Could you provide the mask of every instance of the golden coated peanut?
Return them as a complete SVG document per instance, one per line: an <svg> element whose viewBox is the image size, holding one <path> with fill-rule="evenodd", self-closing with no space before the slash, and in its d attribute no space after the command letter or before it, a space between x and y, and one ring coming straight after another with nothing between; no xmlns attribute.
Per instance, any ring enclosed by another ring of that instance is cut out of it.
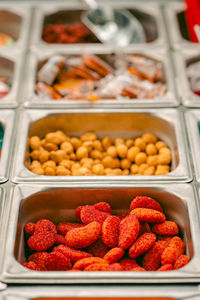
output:
<svg viewBox="0 0 200 300"><path fill-rule="evenodd" d="M56 151L52 151L50 154L51 160L53 160L57 163L59 164L62 160L66 159L66 154L64 150L58 150Z"/></svg>
<svg viewBox="0 0 200 300"><path fill-rule="evenodd" d="M155 172L155 175L165 175L169 173L169 169L166 168L166 166L163 165L158 165ZM170 166L167 166L167 168L168 167Z"/></svg>
<svg viewBox="0 0 200 300"><path fill-rule="evenodd" d="M43 168L38 168L40 167L36 168L33 168L31 171L36 174L39 175L44 175L44 171Z"/></svg>
<svg viewBox="0 0 200 300"><path fill-rule="evenodd" d="M67 159L62 160L59 164L60 166L64 166L66 168L70 170L72 167L74 163L75 162Z"/></svg>
<svg viewBox="0 0 200 300"><path fill-rule="evenodd" d="M128 169L124 169L122 172L122 175L129 175L130 173Z"/></svg>
<svg viewBox="0 0 200 300"><path fill-rule="evenodd" d="M43 145L45 150L50 151L54 151L58 150L58 146L56 144L52 143L48 143L50 142L46 143Z"/></svg>
<svg viewBox="0 0 200 300"><path fill-rule="evenodd" d="M152 155L148 156L147 160L147 164L150 166L157 166L158 164L158 155Z"/></svg>
<svg viewBox="0 0 200 300"><path fill-rule="evenodd" d="M120 168L120 160L116 158L114 158L113 161L113 168Z"/></svg>
<svg viewBox="0 0 200 300"><path fill-rule="evenodd" d="M50 153L48 151L44 150L42 150L41 152L40 150L39 159L41 163L43 163L49 160Z"/></svg>
<svg viewBox="0 0 200 300"><path fill-rule="evenodd" d="M80 163L77 162L73 164L71 168L71 172L72 171L80 169L81 166Z"/></svg>
<svg viewBox="0 0 200 300"><path fill-rule="evenodd" d="M131 162L135 161L136 154L137 155L140 151L141 150L137 147L133 146L134 147L129 148L127 153L127 157Z"/></svg>
<svg viewBox="0 0 200 300"><path fill-rule="evenodd" d="M44 170L44 175L51 176L55 176L56 175L56 171L55 168L50 167L46 167Z"/></svg>
<svg viewBox="0 0 200 300"><path fill-rule="evenodd" d="M73 136L70 140L71 143L74 148L75 149L79 148L82 144L81 140L78 138L74 137Z"/></svg>
<svg viewBox="0 0 200 300"><path fill-rule="evenodd" d="M146 143L144 139L140 137L139 137L135 139L135 143L134 143L136 147L140 148L141 151L144 151L146 146Z"/></svg>
<svg viewBox="0 0 200 300"><path fill-rule="evenodd" d="M60 147L60 149L65 151L66 154L71 154L72 153L74 149L73 150L73 146L70 142L66 141L62 143Z"/></svg>
<svg viewBox="0 0 200 300"><path fill-rule="evenodd" d="M39 149L41 145L40 138L37 136L32 136L30 139L29 144L30 142L30 146L32 150L38 150Z"/></svg>
<svg viewBox="0 0 200 300"><path fill-rule="evenodd" d="M60 165L56 167L56 175L61 176L67 176L71 175L71 174L70 170L66 169L64 166L60 166Z"/></svg>
<svg viewBox="0 0 200 300"><path fill-rule="evenodd" d="M33 160L35 160L39 159L40 151L39 150L35 150L31 152L30 155Z"/></svg>
<svg viewBox="0 0 200 300"><path fill-rule="evenodd" d="M92 175L92 173L89 169L82 167L82 168L75 170L72 171L72 175L75 176L81 176Z"/></svg>
<svg viewBox="0 0 200 300"><path fill-rule="evenodd" d="M82 165L87 164L91 164L92 166L93 162L93 159L91 158L82 158L80 161L81 166Z"/></svg>
<svg viewBox="0 0 200 300"><path fill-rule="evenodd" d="M160 141L159 141L155 143L156 148L159 150L162 148L168 147L167 146L164 142Z"/></svg>
<svg viewBox="0 0 200 300"><path fill-rule="evenodd" d="M121 158L125 158L127 156L128 148L125 144L120 144L116 146L117 152L117 153Z"/></svg>
<svg viewBox="0 0 200 300"><path fill-rule="evenodd" d="M154 143L152 144L156 143L157 139L158 138L154 135L150 133L144 133L142 136L142 137L147 144L150 143Z"/></svg>
<svg viewBox="0 0 200 300"><path fill-rule="evenodd" d="M148 176L149 175L154 175L155 171L155 167L153 166L148 167L145 171L144 169L144 175Z"/></svg>
<svg viewBox="0 0 200 300"><path fill-rule="evenodd" d="M107 150L108 147L112 145L112 142L110 137L107 136L102 139L102 144L104 149Z"/></svg>
<svg viewBox="0 0 200 300"><path fill-rule="evenodd" d="M123 174L121 169L117 168L116 169L112 169L113 176L114 175L122 175Z"/></svg>
<svg viewBox="0 0 200 300"><path fill-rule="evenodd" d="M56 164L55 161L51 160L49 160L45 162L42 164L43 169L47 168L51 168L55 169L56 168Z"/></svg>
<svg viewBox="0 0 200 300"><path fill-rule="evenodd" d="M88 151L87 147L82 146L78 148L76 152L77 159L80 160L83 158L88 157Z"/></svg>
<svg viewBox="0 0 200 300"><path fill-rule="evenodd" d="M140 165L146 162L147 161L147 157L146 153L142 152L141 152L137 154L135 158L135 163L138 165Z"/></svg>
<svg viewBox="0 0 200 300"><path fill-rule="evenodd" d="M81 141L85 142L86 141L93 141L97 139L97 138L96 134L92 132L87 132L89 133L86 133L80 137Z"/></svg>
<svg viewBox="0 0 200 300"><path fill-rule="evenodd" d="M92 172L96 175L104 175L105 173L103 164L97 164L92 167Z"/></svg>
<svg viewBox="0 0 200 300"><path fill-rule="evenodd" d="M58 134L55 132L51 132L47 134L45 138L46 138L46 142L49 143L47 142L52 143L57 145L61 144L62 140L62 139L59 134Z"/></svg>
<svg viewBox="0 0 200 300"><path fill-rule="evenodd" d="M42 166L40 162L35 160L33 161L32 162L29 168L31 170L37 168L42 168Z"/></svg>
<svg viewBox="0 0 200 300"><path fill-rule="evenodd" d="M77 158L75 153L72 153L68 156L66 156L66 159L69 159L73 161L76 161L76 157Z"/></svg>
<svg viewBox="0 0 200 300"><path fill-rule="evenodd" d="M149 154L151 156L152 155L156 155L157 153L157 149L155 145L151 143L149 144L147 144L146 148L145 146L145 150L148 156Z"/></svg>
<svg viewBox="0 0 200 300"><path fill-rule="evenodd" d="M84 163L82 166L84 168L88 168L86 169L92 170L93 165L88 163Z"/></svg>
<svg viewBox="0 0 200 300"><path fill-rule="evenodd" d="M93 142L91 141L86 141L84 142L83 142L82 146L86 147L87 148L89 152L93 149Z"/></svg>
<svg viewBox="0 0 200 300"><path fill-rule="evenodd" d="M102 163L104 166L104 168L111 168L112 170L113 166L113 158L111 156L107 156L102 159Z"/></svg>
<svg viewBox="0 0 200 300"><path fill-rule="evenodd" d="M115 146L110 146L109 148L108 146L107 153L108 155L114 158L117 156L117 150Z"/></svg>
<svg viewBox="0 0 200 300"><path fill-rule="evenodd" d="M171 155L171 152L169 148L165 147L164 147L159 150L159 154L164 154Z"/></svg>
<svg viewBox="0 0 200 300"><path fill-rule="evenodd" d="M171 161L171 155L167 154L159 154L158 157L158 164L161 165L168 165Z"/></svg>
<svg viewBox="0 0 200 300"><path fill-rule="evenodd" d="M93 143L93 148L96 150L98 150L102 152L103 148L101 142L99 140L95 140Z"/></svg>
<svg viewBox="0 0 200 300"><path fill-rule="evenodd" d="M144 174L144 172L148 167L149 166L145 163L144 163L140 165L138 171L139 173Z"/></svg>
<svg viewBox="0 0 200 300"><path fill-rule="evenodd" d="M139 169L138 165L134 164L132 164L131 168L131 172L132 174L136 174L137 173Z"/></svg>
<svg viewBox="0 0 200 300"><path fill-rule="evenodd" d="M59 130L57 130L56 133L60 138L61 142L62 143L66 141L70 141L70 139L63 131Z"/></svg>
<svg viewBox="0 0 200 300"><path fill-rule="evenodd" d="M95 159L93 162L93 164L97 164L101 163L101 160L99 159Z"/></svg>
<svg viewBox="0 0 200 300"><path fill-rule="evenodd" d="M41 139L40 142L41 142L40 144L43 148L46 143L46 139L44 138L45 139Z"/></svg>
<svg viewBox="0 0 200 300"><path fill-rule="evenodd" d="M102 159L108 155L107 152L102 152Z"/></svg>
<svg viewBox="0 0 200 300"><path fill-rule="evenodd" d="M90 156L94 159L100 159L101 161L102 157L102 152L101 152L98 150L93 150L90 152Z"/></svg>
<svg viewBox="0 0 200 300"><path fill-rule="evenodd" d="M131 161L126 158L124 159L122 159L121 162L121 168L124 169L129 169L131 166Z"/></svg>
<svg viewBox="0 0 200 300"><path fill-rule="evenodd" d="M117 146L121 144L124 144L125 142L126 141L122 138L116 138L114 142L115 144L115 146Z"/></svg>
<svg viewBox="0 0 200 300"><path fill-rule="evenodd" d="M128 141L127 139L125 143L128 148L132 147L133 145L134 147L134 140L132 139L128 139Z"/></svg>

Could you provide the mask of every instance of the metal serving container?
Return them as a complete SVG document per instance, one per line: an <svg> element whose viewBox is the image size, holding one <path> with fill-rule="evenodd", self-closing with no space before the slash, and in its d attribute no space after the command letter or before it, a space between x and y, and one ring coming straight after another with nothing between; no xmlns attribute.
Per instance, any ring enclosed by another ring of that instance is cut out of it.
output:
<svg viewBox="0 0 200 300"><path fill-rule="evenodd" d="M13 140L12 132L13 134L14 115L14 111L10 110L0 110L0 123L3 125L4 129L4 133L2 149L0 160L0 183L2 183L8 180L10 164L11 159L12 155L12 146Z"/></svg>
<svg viewBox="0 0 200 300"><path fill-rule="evenodd" d="M199 252L200 242L198 238L200 231L198 211L194 191L192 186L187 184L143 185L129 185L123 186L119 184L96 184L92 187L86 184L82 185L76 183L67 188L66 186L46 185L17 185L10 194L6 201L11 202L9 225L7 236L10 236L7 240L4 258L2 282L9 283L30 283L39 284L43 283L54 284L66 283L80 284L84 283L88 284L103 283L109 284L118 283L157 283L200 282L200 277ZM25 262L26 251L24 245L24 227L27 222L35 222L42 218L49 219L56 223L67 221L71 222L75 221L75 208L80 205L92 204L106 200L112 207L114 212L119 212L129 208L130 202L137 195L145 195L154 198L160 202L168 219L177 222L186 245L186 252L191 260L188 265L181 269L168 272L77 272L33 271L22 266L21 263Z"/></svg>
<svg viewBox="0 0 200 300"><path fill-rule="evenodd" d="M187 76L187 68L190 64L195 62L200 61L200 51L196 49L191 49L183 48L185 49L181 52L175 52L174 57L175 63L176 61L176 76L178 92L181 97L183 104L188 107L200 107L200 96L194 94L190 86L190 83Z"/></svg>
<svg viewBox="0 0 200 300"><path fill-rule="evenodd" d="M153 182L174 181L185 182L192 181L191 172L188 160L188 155L185 146L185 135L181 128L182 124L182 114L174 109L152 110L148 109L142 110L100 110L83 110L25 110L20 117L20 121L17 142L17 150L13 165L12 180L17 183L22 182L65 182L65 184L70 184L70 182L118 182L122 183L133 182ZM85 132L90 131L95 131L100 138L107 135L113 137L125 137L127 138L137 136L145 132L151 132L167 143L171 150L172 154L172 170L168 175L152 176L61 176L47 176L34 174L25 167L29 162L26 148L27 142L27 138L36 135L41 137L50 132L60 129L70 136L79 136Z"/></svg>
<svg viewBox="0 0 200 300"><path fill-rule="evenodd" d="M22 55L24 54L22 50L16 49L13 50L9 49L0 49L0 77L4 77L8 78L8 82L10 86L10 92L4 97L0 99L0 108L14 108L18 106L18 99L20 86L22 68Z"/></svg>
<svg viewBox="0 0 200 300"><path fill-rule="evenodd" d="M70 48L73 49L78 47L85 48L92 47L93 44L50 44L47 43L42 40L42 35L43 25L50 24L54 23L58 18L62 22L64 20L79 22L81 13L87 10L87 6L81 1L75 1L75 0L71 2L69 1L64 4L62 2L58 2L55 4L48 3L48 5L42 4L36 8L34 19L34 24L35 24L32 35L32 45L38 47L42 47L60 49ZM127 0L123 1L108 0L104 0L100 2L102 3L109 4L113 7L121 9L125 8L130 10L134 15L142 23L146 35L148 40L153 42L140 44L141 45L161 46L166 45L166 34L164 26L163 20L160 9L160 5L154 1L143 3L137 1L132 2ZM134 49L140 45L134 44ZM103 49L104 45L103 44L99 44Z"/></svg>
<svg viewBox="0 0 200 300"><path fill-rule="evenodd" d="M193 161L193 165L195 172L195 176L197 181L200 182L200 111L196 109L197 110L192 109L194 110L190 110L186 111L185 115L187 128L188 135L190 143L190 150L192 154Z"/></svg>
<svg viewBox="0 0 200 300"><path fill-rule="evenodd" d="M200 296L200 290L198 285L167 285L169 286L160 285L148 286L148 289L145 285L123 286L115 286L115 285L111 287L107 286L94 286L90 287L80 286L76 286L64 287L60 285L55 287L51 286L46 287L42 286L33 287L33 286L8 287L7 290L0 292L0 299L9 300L15 300L19 299L28 300L73 300L75 296L76 300L91 300L89 299L99 300L103 299L110 300L118 299L119 300L152 300L152 298L155 300L198 300Z"/></svg>
<svg viewBox="0 0 200 300"><path fill-rule="evenodd" d="M162 50L155 51L151 49L147 50L139 49L141 50L125 50L113 48L106 46L102 50L97 45L92 48L88 49L75 48L73 52L69 49L62 52L62 55L66 56L94 54L99 55L104 59L113 54L120 54L124 55L129 54L137 54L151 59L157 62L161 62L163 66L163 70L166 83L168 90L164 96L160 98L150 99L129 99L122 96L117 99L102 99L97 101L83 100L49 100L36 94L35 89L36 79L36 75L38 71L46 61L50 57L59 53L53 50L39 51L32 51L29 58L29 66L26 71L27 73L27 79L25 92L26 96L24 105L27 107L52 108L97 108L116 107L120 108L137 107L167 107L178 106L179 102L176 93L174 84L172 67L169 54L166 50Z"/></svg>
<svg viewBox="0 0 200 300"><path fill-rule="evenodd" d="M173 48L181 49L185 46L191 49L192 48L200 50L200 44L191 42L188 38L188 35L186 21L185 16L186 4L182 1L171 1L170 3L168 0L164 7L167 28L170 23L170 27L168 28L168 32L170 39L171 44Z"/></svg>
<svg viewBox="0 0 200 300"><path fill-rule="evenodd" d="M18 3L12 3L10 6L8 2L9 1L5 1L0 3L0 32L2 32L12 36L15 40L15 43L11 46L5 46L0 48L7 49L14 49L16 48L25 49L27 45L28 39L29 29L31 17L31 7L26 4L21 2L20 4Z"/></svg>

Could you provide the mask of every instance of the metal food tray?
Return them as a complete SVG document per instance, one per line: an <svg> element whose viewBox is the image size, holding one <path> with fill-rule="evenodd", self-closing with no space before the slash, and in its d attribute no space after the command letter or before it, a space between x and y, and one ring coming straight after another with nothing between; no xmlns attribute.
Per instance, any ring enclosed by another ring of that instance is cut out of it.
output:
<svg viewBox="0 0 200 300"><path fill-rule="evenodd" d="M31 17L31 8L27 4L19 2L17 3L12 3L10 6L7 0L4 3L0 2L0 31L9 34L15 38L16 39L15 43L11 46L8 46L0 47L7 50L14 49L18 48L24 50L27 46L29 32L30 28L29 29Z"/></svg>
<svg viewBox="0 0 200 300"><path fill-rule="evenodd" d="M185 48L180 52L176 51L174 54L174 59L176 63L176 79L178 91L184 106L191 107L200 107L200 96L194 94L190 86L189 79L188 81L186 70L187 72L187 66L191 63L196 61L200 61L200 47L199 50L195 49L189 49Z"/></svg>
<svg viewBox="0 0 200 300"><path fill-rule="evenodd" d="M180 22L185 22L184 19L184 15L180 13L182 13L185 11L186 7L185 3L181 1L173 1L169 2L167 1L164 6L164 10L165 14L166 24L170 24L170 28L167 28L170 39L170 42L173 48L181 50L183 47L187 47L190 49L192 48L200 50L200 44L198 43L194 43L189 40L187 40L181 32L180 27L181 25L179 24L178 15L180 16Z"/></svg>
<svg viewBox="0 0 200 300"><path fill-rule="evenodd" d="M18 105L18 101L20 86L22 71L22 56L26 54L22 51L18 49L0 49L0 66L1 64L0 73L0 77L7 77L10 85L10 90L8 94L4 97L0 99L0 108L16 108Z"/></svg>
<svg viewBox="0 0 200 300"><path fill-rule="evenodd" d="M2 183L8 180L8 174L10 165L10 161L12 156L12 137L14 121L14 111L10 110L0 110L0 124L1 122L4 128L4 133L2 149L0 160L0 183Z"/></svg>
<svg viewBox="0 0 200 300"><path fill-rule="evenodd" d="M89 49L83 48L85 49L77 48L72 51L69 49L62 52L51 50L41 51L43 50L34 51L30 54L29 61L29 65L26 71L27 72L25 78L27 78L25 92L26 96L24 105L25 107L44 108L99 108L116 107L120 108L133 107L167 107L178 106L179 102L176 93L174 84L172 68L168 51L163 49L157 51L151 50L143 50L142 48L137 50L129 50L118 48L118 49L106 46L102 49L95 45ZM97 101L83 100L48 100L41 96L36 94L35 90L36 78L39 65L40 68L48 58L58 53L66 56L90 54L105 55L110 55L113 53L120 54L138 54L156 61L160 61L163 66L164 77L165 77L168 90L164 96L160 98L150 99L129 99L122 96L117 99L101 99Z"/></svg>
<svg viewBox="0 0 200 300"><path fill-rule="evenodd" d="M66 186L50 185L17 185L6 200L11 203L9 224L8 235L4 256L2 282L9 283L31 283L35 284L44 283L53 284L66 283L70 284L95 283L159 283L200 282L199 248L200 244L198 237L200 233L200 226L197 205L193 187L185 184L145 185L125 185L115 184L111 185L107 183L101 185L97 184L92 186L86 184L82 185L76 184L72 184L68 189ZM75 208L80 205L96 203L105 199L111 206L114 210L119 212L125 209L129 209L130 202L138 194L148 196L157 199L163 207L167 217L177 223L184 238L186 246L186 253L191 259L188 265L180 269L167 272L78 272L56 272L52 271L46 272L29 270L21 265L25 260L24 235L24 227L27 222L35 222L42 218L49 219L56 223L66 221L70 222L75 220Z"/></svg>
<svg viewBox="0 0 200 300"><path fill-rule="evenodd" d="M127 110L115 110L109 109L105 110L85 110L24 110L20 117L21 122L18 127L22 129L18 132L17 145L18 145L13 164L12 180L16 183L25 182L65 182L65 184L70 184L70 182L118 182L122 183L133 182L166 182L170 181L183 182L188 182L192 180L187 150L186 151L185 135L181 128L182 126L182 114L174 109L162 109L152 110L148 109L142 110L131 109ZM140 135L145 132L152 132L166 143L170 148L172 152L172 170L168 175L152 176L94 176L50 176L34 174L25 167L29 162L27 152L27 138L31 136L37 135L41 137L48 133L57 130L62 130L67 134L71 136L79 136L85 132L90 131L95 131L99 137L103 137L107 135L113 137L122 137L127 138Z"/></svg>
<svg viewBox="0 0 200 300"><path fill-rule="evenodd" d="M166 46L167 40L164 24L159 4L154 1L143 3L136 1L132 2L127 0L123 1L107 0L109 1L104 1L107 5L108 3L112 6L120 9L129 8L141 22L148 37L156 40L150 43L132 44L134 49L141 46ZM62 50L68 48L74 49L78 47L85 48L93 47L94 43L86 44L68 44L64 45L54 44L49 44L43 41L41 37L42 33L43 25L44 21L51 20L51 14L54 18L54 15L60 11L70 11L67 15L63 15L62 19L69 19L74 15L76 21L80 21L80 10L86 10L87 6L82 3L84 2L75 0L71 2L67 1L64 5L63 2L57 2L56 4L48 3L48 6L44 4L40 4L36 9L34 17L34 21L35 26L32 32L31 46L44 48L48 48L50 47ZM104 48L105 44L97 43Z"/></svg>
<svg viewBox="0 0 200 300"><path fill-rule="evenodd" d="M79 286L78 287L72 286L68 287L58 286L55 290L55 287L50 286L46 287L42 286L33 287L33 286L8 287L8 289L4 291L0 292L0 298L7 300L15 300L19 299L28 300L45 300L47 296L52 300L73 300L75 296L76 300L88 300L92 299L97 300L112 300L116 299L121 300L152 300L152 296L154 300L198 300L200 296L200 290L199 286L191 285L170 285L166 286L162 285L148 286L148 288L143 285L135 285L134 287L128 286L123 287L121 286L96 286L91 287ZM160 297L166 297L161 299Z"/></svg>

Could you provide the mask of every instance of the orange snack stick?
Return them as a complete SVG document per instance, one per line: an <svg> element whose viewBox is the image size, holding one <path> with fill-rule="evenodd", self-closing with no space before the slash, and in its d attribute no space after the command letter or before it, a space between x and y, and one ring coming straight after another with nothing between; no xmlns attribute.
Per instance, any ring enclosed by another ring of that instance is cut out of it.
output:
<svg viewBox="0 0 200 300"><path fill-rule="evenodd" d="M142 222L156 223L160 223L165 221L166 217L165 216L162 212L156 210L145 208L134 208L130 213L130 215L135 215L138 220Z"/></svg>
<svg viewBox="0 0 200 300"><path fill-rule="evenodd" d="M130 205L130 210L132 210L136 208L147 208L155 210L162 212L163 211L161 205L155 200L149 197L145 196L136 196L132 201Z"/></svg>
<svg viewBox="0 0 200 300"><path fill-rule="evenodd" d="M28 237L29 237L34 234L35 228L35 224L31 222L30 222L26 224L25 227L25 232Z"/></svg>
<svg viewBox="0 0 200 300"><path fill-rule="evenodd" d="M163 252L168 245L169 244L165 241L157 241L152 247L144 256L142 260L142 267L143 267L148 271L154 271L159 268L159 267L161 263L161 256Z"/></svg>
<svg viewBox="0 0 200 300"><path fill-rule="evenodd" d="M43 251L47 250L51 247L53 246L56 241L56 234L52 232L49 232L45 233L34 233L28 240L28 246L29 246L31 250L39 251Z"/></svg>
<svg viewBox="0 0 200 300"><path fill-rule="evenodd" d="M155 243L156 239L156 235L152 233L145 233L139 237L130 248L129 251L129 255L131 258L135 258L143 254L151 248Z"/></svg>
<svg viewBox="0 0 200 300"><path fill-rule="evenodd" d="M139 233L140 227L140 225L138 220L134 215L132 216L130 215L126 217L120 222L119 228L119 232L118 247L123 249L127 249L136 239Z"/></svg>
<svg viewBox="0 0 200 300"><path fill-rule="evenodd" d="M107 217L102 226L102 240L104 243L106 245L111 248L115 247L117 245L119 233L119 225L121 221L118 217L114 216L111 216Z"/></svg>
<svg viewBox="0 0 200 300"><path fill-rule="evenodd" d="M63 223L59 223L57 226L57 231L61 234L65 236L67 233L69 231L76 228L80 228L84 226L83 224L74 223L64 222Z"/></svg>
<svg viewBox="0 0 200 300"><path fill-rule="evenodd" d="M158 269L156 270L158 271L169 271L173 270L173 266L171 264L167 264L162 266Z"/></svg>
<svg viewBox="0 0 200 300"><path fill-rule="evenodd" d="M163 241L165 241L169 244L171 241L173 237L174 236L158 236L158 240Z"/></svg>
<svg viewBox="0 0 200 300"><path fill-rule="evenodd" d="M177 237L172 238L172 239L168 246L163 252L161 258L161 264L163 265L170 264L174 265L179 256L183 254L184 252L184 242L180 239L182 238L175 236Z"/></svg>
<svg viewBox="0 0 200 300"><path fill-rule="evenodd" d="M55 251L48 254L45 260L45 265L47 269L47 270L52 271L66 271L72 268L72 266L70 260L61 253L57 251Z"/></svg>
<svg viewBox="0 0 200 300"><path fill-rule="evenodd" d="M50 221L46 219L42 219L38 221L35 226L35 230L34 232L35 234L39 233L43 233L52 232L57 233L56 226Z"/></svg>
<svg viewBox="0 0 200 300"><path fill-rule="evenodd" d="M83 206L78 206L75 210L75 214L78 222L81 222L80 215L81 210Z"/></svg>
<svg viewBox="0 0 200 300"><path fill-rule="evenodd" d="M105 220L110 214L103 212L98 210L92 206L87 205L83 207L82 208L80 214L81 221L85 224L88 224L94 221L95 221L102 225Z"/></svg>
<svg viewBox="0 0 200 300"><path fill-rule="evenodd" d="M149 232L150 234L151 230L151 229L148 223L144 222L146 223L140 223L140 228L139 235L141 235L146 232Z"/></svg>
<svg viewBox="0 0 200 300"><path fill-rule="evenodd" d="M110 264L107 268L106 271L123 271L123 270L122 266L118 263L112 263L114 264Z"/></svg>
<svg viewBox="0 0 200 300"><path fill-rule="evenodd" d="M114 263L118 261L122 258L124 254L124 250L120 248L116 247L108 251L104 257L105 260L110 264Z"/></svg>
<svg viewBox="0 0 200 300"><path fill-rule="evenodd" d="M112 209L109 203L105 202L99 202L93 205L95 209L96 209L103 212L110 214L112 214Z"/></svg>
<svg viewBox="0 0 200 300"><path fill-rule="evenodd" d="M85 65L99 74L104 77L113 71L110 65L108 65L105 61L94 55L88 55L84 57L83 61Z"/></svg>
<svg viewBox="0 0 200 300"><path fill-rule="evenodd" d="M97 257L88 257L90 258L85 258L78 261L74 264L73 269L82 270L88 266L92 264L104 264L108 262L105 259Z"/></svg>
<svg viewBox="0 0 200 300"><path fill-rule="evenodd" d="M35 253L30 256L29 256L28 260L35 263L39 268L42 271L46 271L47 269L45 265L45 260L48 254L47 252L39 252Z"/></svg>
<svg viewBox="0 0 200 300"><path fill-rule="evenodd" d="M83 271L106 271L108 267L108 263L95 263L93 264L89 265L83 269L85 270Z"/></svg>
<svg viewBox="0 0 200 300"><path fill-rule="evenodd" d="M175 222L171 221L166 221L164 222L159 224L155 224L152 228L152 232L156 233L156 234L165 236L165 235L169 236L173 236L178 234L179 230L177 224Z"/></svg>
<svg viewBox="0 0 200 300"><path fill-rule="evenodd" d="M130 270L131 271L137 272L146 271L145 269L139 266L137 267L136 267Z"/></svg>
<svg viewBox="0 0 200 300"><path fill-rule="evenodd" d="M121 260L120 263L120 264L124 271L129 271L134 268L139 267L139 266L135 260L136 259L127 258L125 258Z"/></svg>
<svg viewBox="0 0 200 300"><path fill-rule="evenodd" d="M174 269L178 269L183 267L189 263L189 259L187 255L180 255L175 262L174 267Z"/></svg>
<svg viewBox="0 0 200 300"><path fill-rule="evenodd" d="M66 244L66 241L64 236L59 234L58 235L57 233L56 238L55 244L59 245L60 244Z"/></svg>
<svg viewBox="0 0 200 300"><path fill-rule="evenodd" d="M87 225L81 228L76 228L71 230L65 235L66 243L69 247L76 248L82 248L86 247L90 245L98 239L101 233L101 225L97 222L94 221Z"/></svg>
<svg viewBox="0 0 200 300"><path fill-rule="evenodd" d="M89 257L93 257L92 256L91 254L84 251L74 249L69 247L65 245L60 245L56 247L52 250L55 251L57 251L61 253L66 257L70 259L70 261L74 263L75 262L81 259Z"/></svg>
<svg viewBox="0 0 200 300"><path fill-rule="evenodd" d="M31 261L23 263L23 266L29 269L37 271L40 271L40 269L35 262Z"/></svg>
<svg viewBox="0 0 200 300"><path fill-rule="evenodd" d="M100 238L98 239L94 242L94 243L89 246L88 245L87 251L92 254L92 255L96 257L100 257L103 258L105 254L109 251L109 248L104 244Z"/></svg>

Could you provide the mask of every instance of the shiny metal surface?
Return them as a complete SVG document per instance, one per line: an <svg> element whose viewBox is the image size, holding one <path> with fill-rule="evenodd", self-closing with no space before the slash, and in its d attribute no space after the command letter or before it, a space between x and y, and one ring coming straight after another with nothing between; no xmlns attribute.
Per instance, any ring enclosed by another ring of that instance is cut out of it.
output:
<svg viewBox="0 0 200 300"><path fill-rule="evenodd" d="M59 297L55 299L59 299L61 297L67 297L61 300L71 300L75 298L81 300L84 296L84 300L88 300L91 298L97 300L101 300L98 298L102 298L108 300L113 300L116 296L116 298L131 300L143 300L143 296L147 300L152 300L150 297L171 297L164 300L198 300L200 296L200 291L198 285L170 285L166 286L162 285L146 286L142 285L126 286L100 286L98 285L90 287L80 286L79 287L73 286L68 287L58 286L56 288L52 286L44 287L46 286L40 286L34 287L30 286L16 287L8 287L7 290L0 293L0 297L2 296L4 300L16 300L20 299L27 300L34 299L40 297ZM154 298L154 300L162 300Z"/></svg>
<svg viewBox="0 0 200 300"><path fill-rule="evenodd" d="M192 92L189 81L187 75L187 66L195 62L200 61L200 47L198 51L198 49L190 49L184 48L183 51L179 52L175 52L174 57L176 69L176 80L177 84L178 92L184 105L184 106L191 107L200 107L200 97Z"/></svg>
<svg viewBox="0 0 200 300"><path fill-rule="evenodd" d="M138 1L133 2L128 0L122 1L108 0L106 3L117 9L129 9L130 12L134 14L137 19L141 22L145 32L147 39L152 41L150 46L162 46L166 45L166 34L164 26L163 20L160 9L160 5L154 1L148 2L147 6L142 3ZM68 1L63 4L63 2L58 2L55 4L51 4L47 5L43 4L36 8L34 19L35 26L32 33L32 46L49 48L49 44L45 43L41 38L43 23L50 23L56 18L56 14L62 19L66 20L70 20L74 14L75 18L75 21L80 21L80 14L87 9L87 5L83 5L82 1L74 1L72 2ZM89 48L93 44L69 44L65 45L51 44L52 49L54 48L62 50L68 48L75 49L78 47L85 48ZM137 44L134 44L134 48L138 46ZM145 43L141 45L150 45ZM103 49L104 45L100 44Z"/></svg>
<svg viewBox="0 0 200 300"><path fill-rule="evenodd" d="M65 186L47 185L17 185L14 189L14 193L11 192L6 201L10 202L11 206L9 223L8 236L4 258L4 263L2 281L6 283L52 283L56 284L63 283L71 283L75 284L88 283L158 283L198 282L200 278L199 252L200 242L196 237L200 235L200 229L196 203L193 187L185 184L151 185L126 185L125 187L119 184L105 184L101 185L97 184L91 187L86 184L82 185L76 183L67 188ZM41 218L48 218L56 223L68 220L72 222L75 218L75 206L87 204L93 204L106 198L112 207L114 211L129 209L130 201L138 194L152 197L158 200L164 208L167 218L176 221L184 237L186 245L186 253L191 259L188 265L181 269L168 272L71 272L50 272L32 271L20 265L25 261L24 234L23 229L26 222L35 221Z"/></svg>
<svg viewBox="0 0 200 300"><path fill-rule="evenodd" d="M14 111L10 110L0 110L0 123L3 125L4 129L4 134L2 150L0 160L0 183L2 183L8 180L9 171L11 156L12 156L11 147L13 139L12 133L14 122Z"/></svg>
<svg viewBox="0 0 200 300"><path fill-rule="evenodd" d="M187 151L185 147L185 135L181 128L182 124L182 115L177 111L173 109L153 110L110 110L88 110L61 110L26 110L21 114L19 127L22 130L18 133L17 144L17 150L15 154L15 159L13 164L12 177L13 182L17 183L22 182L65 182L66 185L72 182L119 182L121 183L146 181L150 182L152 181L161 182L166 181L186 182L191 181L191 175ZM58 130L62 130L70 136L79 136L83 133L91 130L96 132L98 137L102 137L108 135L112 137L131 137L136 136L144 132L151 132L167 143L172 152L172 172L166 175L154 176L62 176L51 176L37 175L29 171L25 166L28 164L26 152L27 137L35 135L42 137L48 132Z"/></svg>
<svg viewBox="0 0 200 300"><path fill-rule="evenodd" d="M117 108L140 107L169 107L176 106L179 104L176 93L174 83L172 67L168 51L163 49L159 50L155 52L153 49L145 50L141 48L137 50L128 49L124 50L106 46L102 49L94 45L93 48L83 50L80 47L73 51L69 49L62 52L63 56L68 56L86 54L95 54L103 56L109 55L113 53L126 55L126 53L133 54L140 54L153 60L162 62L164 75L168 90L166 94L162 98L148 99L128 99L121 96L119 99L103 99L98 101L80 100L48 100L41 97L35 93L36 72L43 65L46 59L60 52L50 50L42 51L32 51L29 57L29 64L25 78L27 78L25 93L25 107L44 108L101 108L103 109L109 107Z"/></svg>

